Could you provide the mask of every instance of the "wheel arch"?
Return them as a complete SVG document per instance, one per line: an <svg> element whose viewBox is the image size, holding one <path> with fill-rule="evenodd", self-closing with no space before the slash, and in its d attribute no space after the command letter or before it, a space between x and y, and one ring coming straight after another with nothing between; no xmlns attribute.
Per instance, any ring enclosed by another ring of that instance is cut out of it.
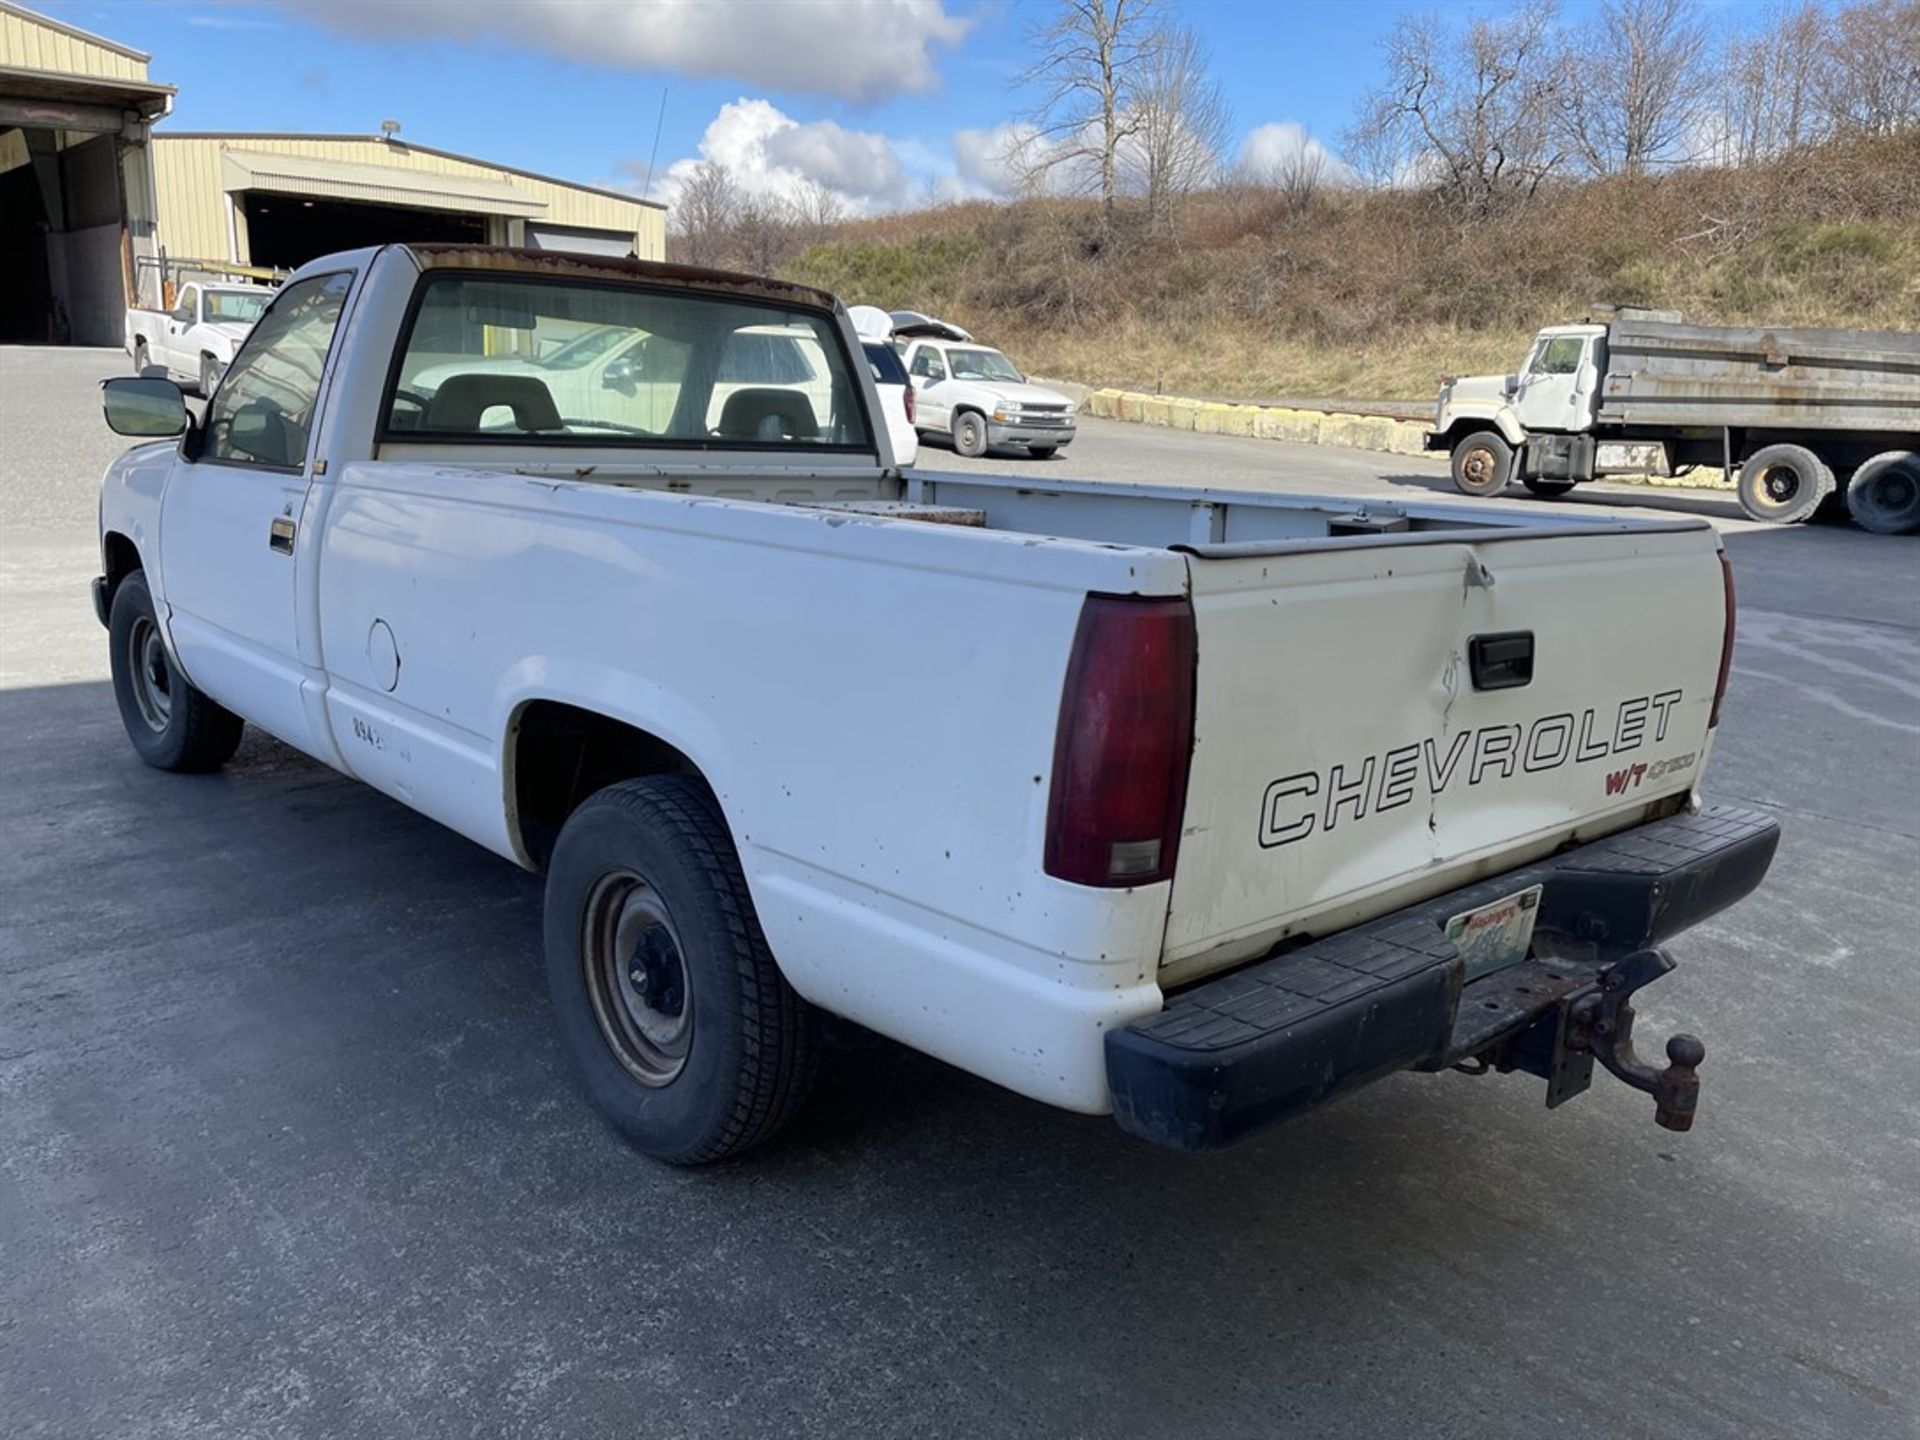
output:
<svg viewBox="0 0 1920 1440"><path fill-rule="evenodd" d="M1469 435L1485 431L1495 432L1517 451L1524 445L1528 434L1509 411L1492 414L1459 416L1451 420L1446 429L1437 433L1444 442L1444 448L1450 451Z"/></svg>
<svg viewBox="0 0 1920 1440"><path fill-rule="evenodd" d="M618 781L668 774L689 775L719 797L708 772L677 739L626 718L606 707L536 694L522 699L514 706L505 730L502 776L508 835L519 859L531 869L544 870L565 820L591 795Z"/></svg>
<svg viewBox="0 0 1920 1440"><path fill-rule="evenodd" d="M103 573L106 582L104 599L107 606L111 606L113 597L122 581L131 573L144 570L144 563L137 546L130 537L117 530L106 530L102 536L102 551Z"/></svg>

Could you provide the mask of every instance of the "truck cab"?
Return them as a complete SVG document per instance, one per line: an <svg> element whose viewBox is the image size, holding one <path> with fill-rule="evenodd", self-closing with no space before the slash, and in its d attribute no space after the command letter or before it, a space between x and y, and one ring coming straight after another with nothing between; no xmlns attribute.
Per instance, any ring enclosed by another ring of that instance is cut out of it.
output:
<svg viewBox="0 0 1920 1440"><path fill-rule="evenodd" d="M1465 493L1481 496L1498 493L1518 469L1520 478L1536 493L1551 497L1571 488L1576 455L1589 447L1566 443L1528 446L1531 439L1588 435L1594 427L1605 364L1606 326L1582 323L1546 327L1538 333L1517 373L1449 378L1442 383L1433 427L1426 436L1426 448L1454 451L1454 483ZM1544 464L1526 464L1535 452Z"/></svg>

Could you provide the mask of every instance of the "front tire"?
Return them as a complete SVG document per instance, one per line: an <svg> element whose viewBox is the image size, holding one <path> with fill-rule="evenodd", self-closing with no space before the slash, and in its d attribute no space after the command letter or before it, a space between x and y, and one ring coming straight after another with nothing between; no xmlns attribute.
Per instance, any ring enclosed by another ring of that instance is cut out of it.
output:
<svg viewBox="0 0 1920 1440"><path fill-rule="evenodd" d="M1479 431L1465 436L1454 446L1451 459L1451 471L1454 485L1464 494L1482 498L1498 494L1505 489L1512 472L1514 454L1511 446L1495 431Z"/></svg>
<svg viewBox="0 0 1920 1440"><path fill-rule="evenodd" d="M1858 468L1845 491L1846 506L1855 523L1874 533L1896 535L1920 532L1920 453L1909 451L1890 451L1874 456Z"/></svg>
<svg viewBox="0 0 1920 1440"><path fill-rule="evenodd" d="M549 866L545 903L545 952L556 1025L590 1100L611 1125L641 1151L669 1163L695 1166L737 1154L773 1136L800 1105L814 1071L816 1015L782 977L759 926L730 835L711 793L691 777L673 775L619 782L593 795L565 822Z"/></svg>
<svg viewBox="0 0 1920 1440"><path fill-rule="evenodd" d="M115 591L109 614L110 660L114 694L131 744L144 762L158 769L177 772L204 772L220 768L239 747L245 722L197 690L174 666L161 636L144 571L136 570L121 580Z"/></svg>
<svg viewBox="0 0 1920 1440"><path fill-rule="evenodd" d="M1766 446L1741 462L1737 481L1737 497L1744 512L1753 520L1783 524L1799 523L1811 518L1836 487L1833 472L1819 457L1805 447L1789 443Z"/></svg>
<svg viewBox="0 0 1920 1440"><path fill-rule="evenodd" d="M988 434L985 419L976 412L964 411L957 414L952 423L952 442L957 453L968 458L979 458L986 453L988 442Z"/></svg>

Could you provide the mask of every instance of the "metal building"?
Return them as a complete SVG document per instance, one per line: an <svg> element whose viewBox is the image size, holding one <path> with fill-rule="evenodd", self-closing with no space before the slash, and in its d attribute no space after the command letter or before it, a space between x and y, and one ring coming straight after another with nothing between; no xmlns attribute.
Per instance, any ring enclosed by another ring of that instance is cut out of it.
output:
<svg viewBox="0 0 1920 1440"><path fill-rule="evenodd" d="M120 344L124 310L144 273L150 275L155 246L149 125L169 111L174 88L148 80L149 55L0 0L0 342Z"/></svg>
<svg viewBox="0 0 1920 1440"><path fill-rule="evenodd" d="M385 242L450 241L517 245L654 259L664 258L664 207L637 198L415 144L396 136L314 135L263 133L167 133L154 136L153 163L160 237L171 259L288 269L332 251Z"/></svg>

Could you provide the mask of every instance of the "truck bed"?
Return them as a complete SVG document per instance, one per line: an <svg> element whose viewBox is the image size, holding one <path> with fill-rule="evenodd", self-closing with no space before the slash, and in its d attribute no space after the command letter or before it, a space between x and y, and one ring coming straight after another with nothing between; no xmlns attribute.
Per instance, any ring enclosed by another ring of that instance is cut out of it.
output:
<svg viewBox="0 0 1920 1440"><path fill-rule="evenodd" d="M1920 431L1920 335L1901 332L1810 328L1721 327L1629 320L1613 322L1608 331L1608 367L1597 417L1600 426L1673 426L1826 429L1861 431Z"/></svg>

